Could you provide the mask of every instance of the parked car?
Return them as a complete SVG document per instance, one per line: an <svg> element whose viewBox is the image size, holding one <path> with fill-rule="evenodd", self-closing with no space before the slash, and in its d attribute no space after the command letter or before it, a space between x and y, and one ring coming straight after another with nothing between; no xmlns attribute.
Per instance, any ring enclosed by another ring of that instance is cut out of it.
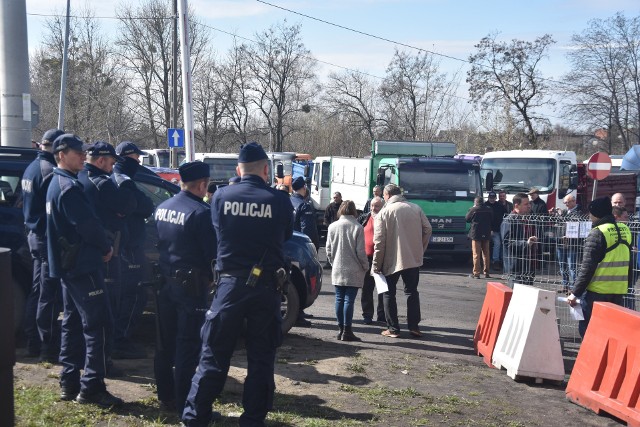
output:
<svg viewBox="0 0 640 427"><path fill-rule="evenodd" d="M0 147L0 247L7 247L12 250L12 270L16 327L21 324L25 301L31 286L32 263L26 239L23 213L20 180L25 169L37 155L37 151L32 149L8 147ZM290 281L287 295L283 297L282 305L283 325L283 332L288 332L295 323L300 307L306 308L312 305L319 294L322 283L322 268L317 259L316 249L310 239L303 234L294 231L294 236L286 242L284 247L286 260L291 264ZM179 192L180 188L176 185L163 179L147 168L141 168L134 178L138 187L153 200L155 206ZM148 281L151 277L151 263L158 259L158 253L156 249L157 234L154 220L152 216L147 219L146 264L144 270Z"/></svg>

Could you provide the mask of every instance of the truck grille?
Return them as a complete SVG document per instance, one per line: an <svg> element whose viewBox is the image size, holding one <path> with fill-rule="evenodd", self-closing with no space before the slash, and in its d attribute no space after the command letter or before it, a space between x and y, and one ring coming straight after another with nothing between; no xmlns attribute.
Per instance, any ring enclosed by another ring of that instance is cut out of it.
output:
<svg viewBox="0 0 640 427"><path fill-rule="evenodd" d="M464 231L466 228L466 222L464 217L447 217L429 216L428 219L431 225L434 232L445 231Z"/></svg>

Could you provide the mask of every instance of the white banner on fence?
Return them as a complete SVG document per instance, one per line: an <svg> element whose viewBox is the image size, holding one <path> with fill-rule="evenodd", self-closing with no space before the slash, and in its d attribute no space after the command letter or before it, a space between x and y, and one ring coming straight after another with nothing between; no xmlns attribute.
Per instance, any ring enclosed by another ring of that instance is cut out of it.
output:
<svg viewBox="0 0 640 427"><path fill-rule="evenodd" d="M592 227L592 223L590 221L576 222L570 221L566 223L566 228L565 237L570 238L586 238L590 231Z"/></svg>

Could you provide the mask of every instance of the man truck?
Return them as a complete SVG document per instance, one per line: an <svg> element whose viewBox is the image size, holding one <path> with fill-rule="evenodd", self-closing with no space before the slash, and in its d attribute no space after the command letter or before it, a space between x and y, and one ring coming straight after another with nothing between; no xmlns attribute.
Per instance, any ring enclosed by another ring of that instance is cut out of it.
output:
<svg viewBox="0 0 640 427"><path fill-rule="evenodd" d="M452 158L456 153L455 144L446 142L372 141L371 157L361 159L337 157L316 158L312 181L311 196L315 206L321 213L326 207L333 192L340 191L344 200L353 200L360 211L368 199L372 197L374 185L395 184L402 188L404 197L422 207L433 228L433 234L426 254L447 254L466 261L471 253L471 243L467 236L469 226L465 220L466 213L473 204L474 197L482 195L479 164L476 160Z"/></svg>

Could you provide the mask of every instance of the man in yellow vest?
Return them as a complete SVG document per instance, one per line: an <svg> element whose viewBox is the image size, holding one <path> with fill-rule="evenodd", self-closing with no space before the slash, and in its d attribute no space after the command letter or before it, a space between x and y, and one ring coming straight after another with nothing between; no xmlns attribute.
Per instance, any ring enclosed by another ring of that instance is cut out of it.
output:
<svg viewBox="0 0 640 427"><path fill-rule="evenodd" d="M632 239L631 232L625 224L616 222L612 212L612 206L610 197L604 197L593 200L589 205L590 216L592 223L592 228L584 243L584 251L581 265L571 293L568 298L569 305L575 306L579 296L585 320L579 322L579 333L583 338L591 315L594 301L600 301L623 305L623 298L627 293L632 279L631 256L630 247Z"/></svg>

